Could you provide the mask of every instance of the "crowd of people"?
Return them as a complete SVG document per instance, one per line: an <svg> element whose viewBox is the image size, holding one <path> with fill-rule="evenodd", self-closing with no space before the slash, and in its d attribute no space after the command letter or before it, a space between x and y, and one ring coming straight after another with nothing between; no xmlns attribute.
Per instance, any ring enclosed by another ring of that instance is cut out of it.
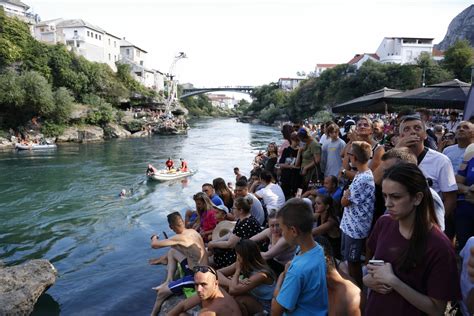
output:
<svg viewBox="0 0 474 316"><path fill-rule="evenodd" d="M176 211L168 216L169 227L177 234L167 240L152 235L151 248L171 247L167 254L149 262L167 264L167 279L155 289L158 295L151 315L156 315L165 299L174 294L184 294L188 297L170 311L169 315L179 315L199 305L201 314L234 315L404 315L444 314L448 310L468 315L474 313L474 196L474 122L458 120L454 112L441 130L434 124L429 109L402 112L382 119L373 115L335 120L318 126L306 124L287 124L282 127L282 142L269 144L266 151L258 152L248 177L234 167L235 185L233 190L222 177L202 185L202 191L194 194L195 209L187 211L184 217Z"/></svg>

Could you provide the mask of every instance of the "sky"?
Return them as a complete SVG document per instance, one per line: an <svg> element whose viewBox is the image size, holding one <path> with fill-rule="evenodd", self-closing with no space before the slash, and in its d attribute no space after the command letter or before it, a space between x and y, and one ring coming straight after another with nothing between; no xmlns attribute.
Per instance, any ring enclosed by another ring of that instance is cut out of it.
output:
<svg viewBox="0 0 474 316"><path fill-rule="evenodd" d="M362 0L354 1L332 0L328 1L310 0L92 0L24 0L34 13L38 13L43 21L56 18L83 19L121 38L125 37L129 41L148 52L146 66L168 73L174 57L180 52L185 52L188 58L177 61L175 73L180 83L192 83L196 87L255 86L276 82L282 77L295 77L298 71L313 72L317 63L346 63L357 53L374 53L384 37L425 37L434 38L434 43L438 43L444 38L449 24L454 17L472 4L472 0L420 0L416 1L400 0Z"/></svg>

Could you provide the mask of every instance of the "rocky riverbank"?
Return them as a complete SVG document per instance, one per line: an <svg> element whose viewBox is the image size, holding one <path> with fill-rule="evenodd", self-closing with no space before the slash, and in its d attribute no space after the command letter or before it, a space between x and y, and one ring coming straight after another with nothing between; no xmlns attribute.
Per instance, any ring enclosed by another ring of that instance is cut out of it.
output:
<svg viewBox="0 0 474 316"><path fill-rule="evenodd" d="M18 266L6 267L0 267L0 315L29 315L33 312L34 306L40 295L46 291L51 286L55 283L57 275L57 270L48 260L40 259L38 260L32 260Z"/></svg>
<svg viewBox="0 0 474 316"><path fill-rule="evenodd" d="M189 127L184 117L159 116L152 112L141 111L139 112L125 111L123 116L118 123L108 123L103 126L80 124L67 127L58 137L46 137L41 131L41 122L36 121L28 123L26 126L20 128L21 132L10 131L5 133L4 137L0 137L0 150L10 150L14 149L16 144L25 139L30 143L36 143L45 142L50 144L57 143L76 142L74 143L95 142L115 138L142 137L150 136L154 134L167 135L186 134Z"/></svg>

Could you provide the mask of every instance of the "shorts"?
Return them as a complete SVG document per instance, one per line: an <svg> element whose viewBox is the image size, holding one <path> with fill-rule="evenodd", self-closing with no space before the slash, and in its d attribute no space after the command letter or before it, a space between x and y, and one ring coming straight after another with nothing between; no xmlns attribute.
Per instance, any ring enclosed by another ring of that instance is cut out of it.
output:
<svg viewBox="0 0 474 316"><path fill-rule="evenodd" d="M178 280L172 281L168 284L168 286L172 293L176 295L182 295L183 293L183 288L189 288L194 289L194 272L190 269L189 268L187 263L187 259L185 259L179 263L184 276Z"/></svg>
<svg viewBox="0 0 474 316"><path fill-rule="evenodd" d="M349 262L356 263L363 261L361 258L362 253L364 249L365 245L366 238L360 239L354 239L342 232L341 233L341 251L342 259Z"/></svg>

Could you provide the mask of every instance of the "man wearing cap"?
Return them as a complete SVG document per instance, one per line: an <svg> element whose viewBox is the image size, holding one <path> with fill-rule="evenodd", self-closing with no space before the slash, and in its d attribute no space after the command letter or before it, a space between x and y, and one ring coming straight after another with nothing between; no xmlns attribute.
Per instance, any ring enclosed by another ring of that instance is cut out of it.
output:
<svg viewBox="0 0 474 316"><path fill-rule="evenodd" d="M217 274L213 268L209 266L196 266L194 269L194 281L197 294L182 301L171 310L168 314L170 316L176 316L181 315L187 311L200 304L201 309L197 315L219 315L240 316L241 312L237 303L232 296L231 296L223 290L219 288Z"/></svg>
<svg viewBox="0 0 474 316"><path fill-rule="evenodd" d="M400 137L396 147L408 147L417 158L418 162L418 166L430 183L432 188L442 197L446 215L446 234L451 238L455 236L451 229L449 218L451 217L456 206L456 192L458 188L456 182L454 173L449 158L445 155L434 150L428 148L424 146L424 141L427 137L426 132L426 128L419 115L408 115L401 118L401 123L399 129Z"/></svg>

